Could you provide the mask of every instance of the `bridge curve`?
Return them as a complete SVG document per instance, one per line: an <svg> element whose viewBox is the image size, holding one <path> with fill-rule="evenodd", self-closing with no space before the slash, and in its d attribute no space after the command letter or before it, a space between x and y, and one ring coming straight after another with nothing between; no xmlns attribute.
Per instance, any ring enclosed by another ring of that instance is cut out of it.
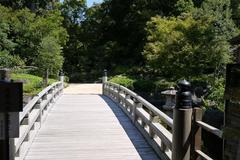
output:
<svg viewBox="0 0 240 160"><path fill-rule="evenodd" d="M102 90L102 85L98 84L86 84L84 85L72 84L67 88L66 88L60 98L55 104L49 113L46 120L32 144L25 159L28 160L51 160L55 159L60 160L108 160L116 160L120 159L133 160L158 160L159 158L152 148L146 141L138 130L122 110L112 100L105 96L101 95Z"/></svg>

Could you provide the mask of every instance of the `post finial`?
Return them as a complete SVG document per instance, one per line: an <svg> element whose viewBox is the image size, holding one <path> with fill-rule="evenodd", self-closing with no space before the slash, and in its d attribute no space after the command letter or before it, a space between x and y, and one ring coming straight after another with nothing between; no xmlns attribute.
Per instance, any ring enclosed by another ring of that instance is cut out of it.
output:
<svg viewBox="0 0 240 160"><path fill-rule="evenodd" d="M10 69L4 68L5 69L0 69L0 80L5 81L10 81L11 71Z"/></svg>
<svg viewBox="0 0 240 160"><path fill-rule="evenodd" d="M104 69L103 72L103 76L107 77L107 69Z"/></svg>
<svg viewBox="0 0 240 160"><path fill-rule="evenodd" d="M189 81L188 83L188 81L184 79L184 80L179 81L177 85L178 87L177 97L176 108L181 108L185 109L192 108L192 102L191 85Z"/></svg>

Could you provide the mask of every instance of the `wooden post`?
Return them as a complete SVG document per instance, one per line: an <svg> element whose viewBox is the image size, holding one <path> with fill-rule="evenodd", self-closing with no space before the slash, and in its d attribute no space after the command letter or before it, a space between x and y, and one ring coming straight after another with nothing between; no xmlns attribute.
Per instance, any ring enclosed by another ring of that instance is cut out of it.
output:
<svg viewBox="0 0 240 160"><path fill-rule="evenodd" d="M44 86L47 86L48 85L48 81L49 71L47 68L44 74L43 81Z"/></svg>
<svg viewBox="0 0 240 160"><path fill-rule="evenodd" d="M9 160L10 156L9 158L9 117L8 112L2 112L4 113L0 113L0 129L1 134L0 141L0 159L3 160ZM6 69L2 69L1 71L0 69L0 76L2 82L5 82L10 81L10 70ZM6 106L0 106L4 108Z"/></svg>
<svg viewBox="0 0 240 160"><path fill-rule="evenodd" d="M117 88L117 102L120 103L120 85L118 85Z"/></svg>
<svg viewBox="0 0 240 160"><path fill-rule="evenodd" d="M105 85L107 84L105 84L107 81L107 71L105 68L103 72L102 83L102 91L103 95L107 95L110 96L106 93L105 92Z"/></svg>
<svg viewBox="0 0 240 160"><path fill-rule="evenodd" d="M192 102L190 88L190 83L185 80L178 82L179 91L178 89L176 100L176 106L173 111L173 132L172 153L172 160L190 160L190 150L191 132L192 112Z"/></svg>
<svg viewBox="0 0 240 160"><path fill-rule="evenodd" d="M137 120L138 119L138 115L137 117L136 112L137 108L141 108L142 107L142 103L141 103L136 99L134 99L134 102L132 114L132 120L134 124Z"/></svg>
<svg viewBox="0 0 240 160"><path fill-rule="evenodd" d="M40 99L36 102L35 107L37 109L39 109L39 116L37 120L37 122L41 123L40 124L41 127L42 117L42 107L41 109L42 105L41 107L42 99Z"/></svg>
<svg viewBox="0 0 240 160"><path fill-rule="evenodd" d="M64 74L62 70L61 69L59 76L61 84L61 87L64 88Z"/></svg>
<svg viewBox="0 0 240 160"><path fill-rule="evenodd" d="M240 65L238 64L229 64L231 65L227 65L226 82L225 93L225 110L223 137L224 135L224 152L223 159L230 160L239 160L240 158L240 106L240 80L239 82L240 74Z"/></svg>
<svg viewBox="0 0 240 160"><path fill-rule="evenodd" d="M192 136L192 141L191 145L192 143L191 150L191 159L196 160L200 160L200 158L196 152L194 151L198 150L201 150L201 141L202 137L201 132L202 129L196 124L196 121L202 121L202 115L203 111L202 108L195 107L193 110L193 115Z"/></svg>
<svg viewBox="0 0 240 160"><path fill-rule="evenodd" d="M108 79L107 76L107 70L105 68L103 72L102 83L106 83Z"/></svg>

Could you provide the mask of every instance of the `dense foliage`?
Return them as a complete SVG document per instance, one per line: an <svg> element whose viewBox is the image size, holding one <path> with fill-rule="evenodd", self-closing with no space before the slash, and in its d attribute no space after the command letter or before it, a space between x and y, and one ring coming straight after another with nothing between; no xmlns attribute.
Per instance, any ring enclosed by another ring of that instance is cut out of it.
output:
<svg viewBox="0 0 240 160"><path fill-rule="evenodd" d="M218 97L223 93L225 67L227 63L234 62L239 58L239 43L235 41L233 47L229 42L239 35L240 19L240 4L238 0L155 0L148 1L144 0L105 0L100 4L96 4L89 8L86 7L86 0L66 0L61 3L49 0L39 1L14 0L1 2L0 11L0 67L33 66L38 68L36 73L42 76L47 69L51 76L56 76L61 67L70 78L71 82L89 82L98 81L103 69L108 69L110 75L127 75L120 78L116 76L112 81L118 81L131 87L152 92L157 87L162 89L184 77L199 84L205 84L211 87L208 99L215 101L217 105L222 105L223 99Z"/></svg>
<svg viewBox="0 0 240 160"><path fill-rule="evenodd" d="M1 56L0 58L2 67L7 67L11 68L15 66L24 66L24 65L37 67L37 74L41 76L43 75L43 71L47 69L51 70L52 76L56 76L59 71L62 67L63 62L63 58L61 46L65 45L67 38L67 34L66 30L62 26L63 18L59 10L43 10L40 15L26 8L20 9L15 10L11 8L4 7L0 5L0 23L1 27L0 34L1 39L0 46L0 50Z"/></svg>

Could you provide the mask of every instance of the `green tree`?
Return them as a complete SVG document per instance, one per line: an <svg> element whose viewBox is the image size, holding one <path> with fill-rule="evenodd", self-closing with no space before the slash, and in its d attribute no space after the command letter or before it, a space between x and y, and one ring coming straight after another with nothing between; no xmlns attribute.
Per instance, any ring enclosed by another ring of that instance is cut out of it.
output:
<svg viewBox="0 0 240 160"><path fill-rule="evenodd" d="M24 62L19 56L15 55L10 55L9 53L14 51L16 44L17 43L14 43L12 39L10 39L8 35L9 35L10 31L10 27L6 21L5 21L3 17L0 17L0 67L5 68L13 68L17 66L24 66ZM6 11L8 11L7 9Z"/></svg>
<svg viewBox="0 0 240 160"><path fill-rule="evenodd" d="M219 71L222 66L231 61L230 46L226 39L221 39L216 36L214 29L216 29L212 27L212 19L204 17L204 18L196 20L190 15L184 17L174 18L163 18L158 16L151 19L147 24L146 30L148 34L147 38L147 42L144 49L143 53L149 65L156 69L160 71L162 75L171 79L175 79L186 77L200 76L204 74L211 74L215 72L215 71Z"/></svg>
<svg viewBox="0 0 240 160"><path fill-rule="evenodd" d="M47 10L40 15L37 15L28 9L12 10L14 9L4 7L0 5L0 20L5 23L6 28L5 37L6 37L14 43L14 48L8 52L12 55L19 55L26 63L26 65L33 65L33 61L35 60L39 53L39 48L43 38L48 36L53 37L58 44L62 46L66 44L67 38L67 34L66 30L62 26L63 18L60 11L56 10ZM7 46L5 43L4 47L6 48Z"/></svg>
<svg viewBox="0 0 240 160"><path fill-rule="evenodd" d="M60 46L55 38L55 37L48 36L43 38L39 49L39 54L35 60L34 61L35 66L37 66L39 74L41 74L46 81L47 81L48 75L56 76L58 73L61 68L62 70L62 67L64 59L62 55L62 53L61 46Z"/></svg>
<svg viewBox="0 0 240 160"><path fill-rule="evenodd" d="M194 4L192 0L178 0L176 4L175 5L175 11L176 15L180 15L182 13L186 13L191 12L194 8Z"/></svg>
<svg viewBox="0 0 240 160"><path fill-rule="evenodd" d="M15 55L10 55L6 50L4 51L0 51L0 68L9 68L13 69L17 67L21 67L25 66L25 63L24 62L19 56Z"/></svg>
<svg viewBox="0 0 240 160"><path fill-rule="evenodd" d="M238 0L231 0L231 5L232 13L232 17L238 27L240 27L240 1Z"/></svg>
<svg viewBox="0 0 240 160"><path fill-rule="evenodd" d="M10 7L14 9L21 9L26 8L30 9L34 11L36 11L42 8L43 9L50 9L54 8L55 5L57 1L53 0L2 0L4 1L0 1L0 5L1 4L5 6Z"/></svg>
<svg viewBox="0 0 240 160"><path fill-rule="evenodd" d="M237 31L236 27L231 18L232 17L230 5L230 0L206 0L202 3L202 7L196 10L195 11L193 14L195 19L201 19L201 17L211 17L212 21L211 19L212 26L214 29L215 35L219 37L224 39L229 40L236 35Z"/></svg>
<svg viewBox="0 0 240 160"><path fill-rule="evenodd" d="M84 73L84 69L87 65L86 64L88 61L87 55L84 51L84 49L86 45L83 41L84 37L86 37L82 30L82 24L85 19L86 4L86 0L66 0L68 1L64 1L60 8L61 8L61 11L64 18L63 25L66 29L68 33L69 37L69 40L65 46L64 45L63 51L65 60L64 63L64 68L65 72L67 72L71 79L76 79L72 77L77 77L78 79L82 79L82 77L80 74ZM91 27L87 28L90 30Z"/></svg>
<svg viewBox="0 0 240 160"><path fill-rule="evenodd" d="M0 51L6 50L4 51L10 51L14 50L15 45L16 45L12 40L8 38L8 35L10 31L9 25L8 24L3 22L4 21L0 21Z"/></svg>

